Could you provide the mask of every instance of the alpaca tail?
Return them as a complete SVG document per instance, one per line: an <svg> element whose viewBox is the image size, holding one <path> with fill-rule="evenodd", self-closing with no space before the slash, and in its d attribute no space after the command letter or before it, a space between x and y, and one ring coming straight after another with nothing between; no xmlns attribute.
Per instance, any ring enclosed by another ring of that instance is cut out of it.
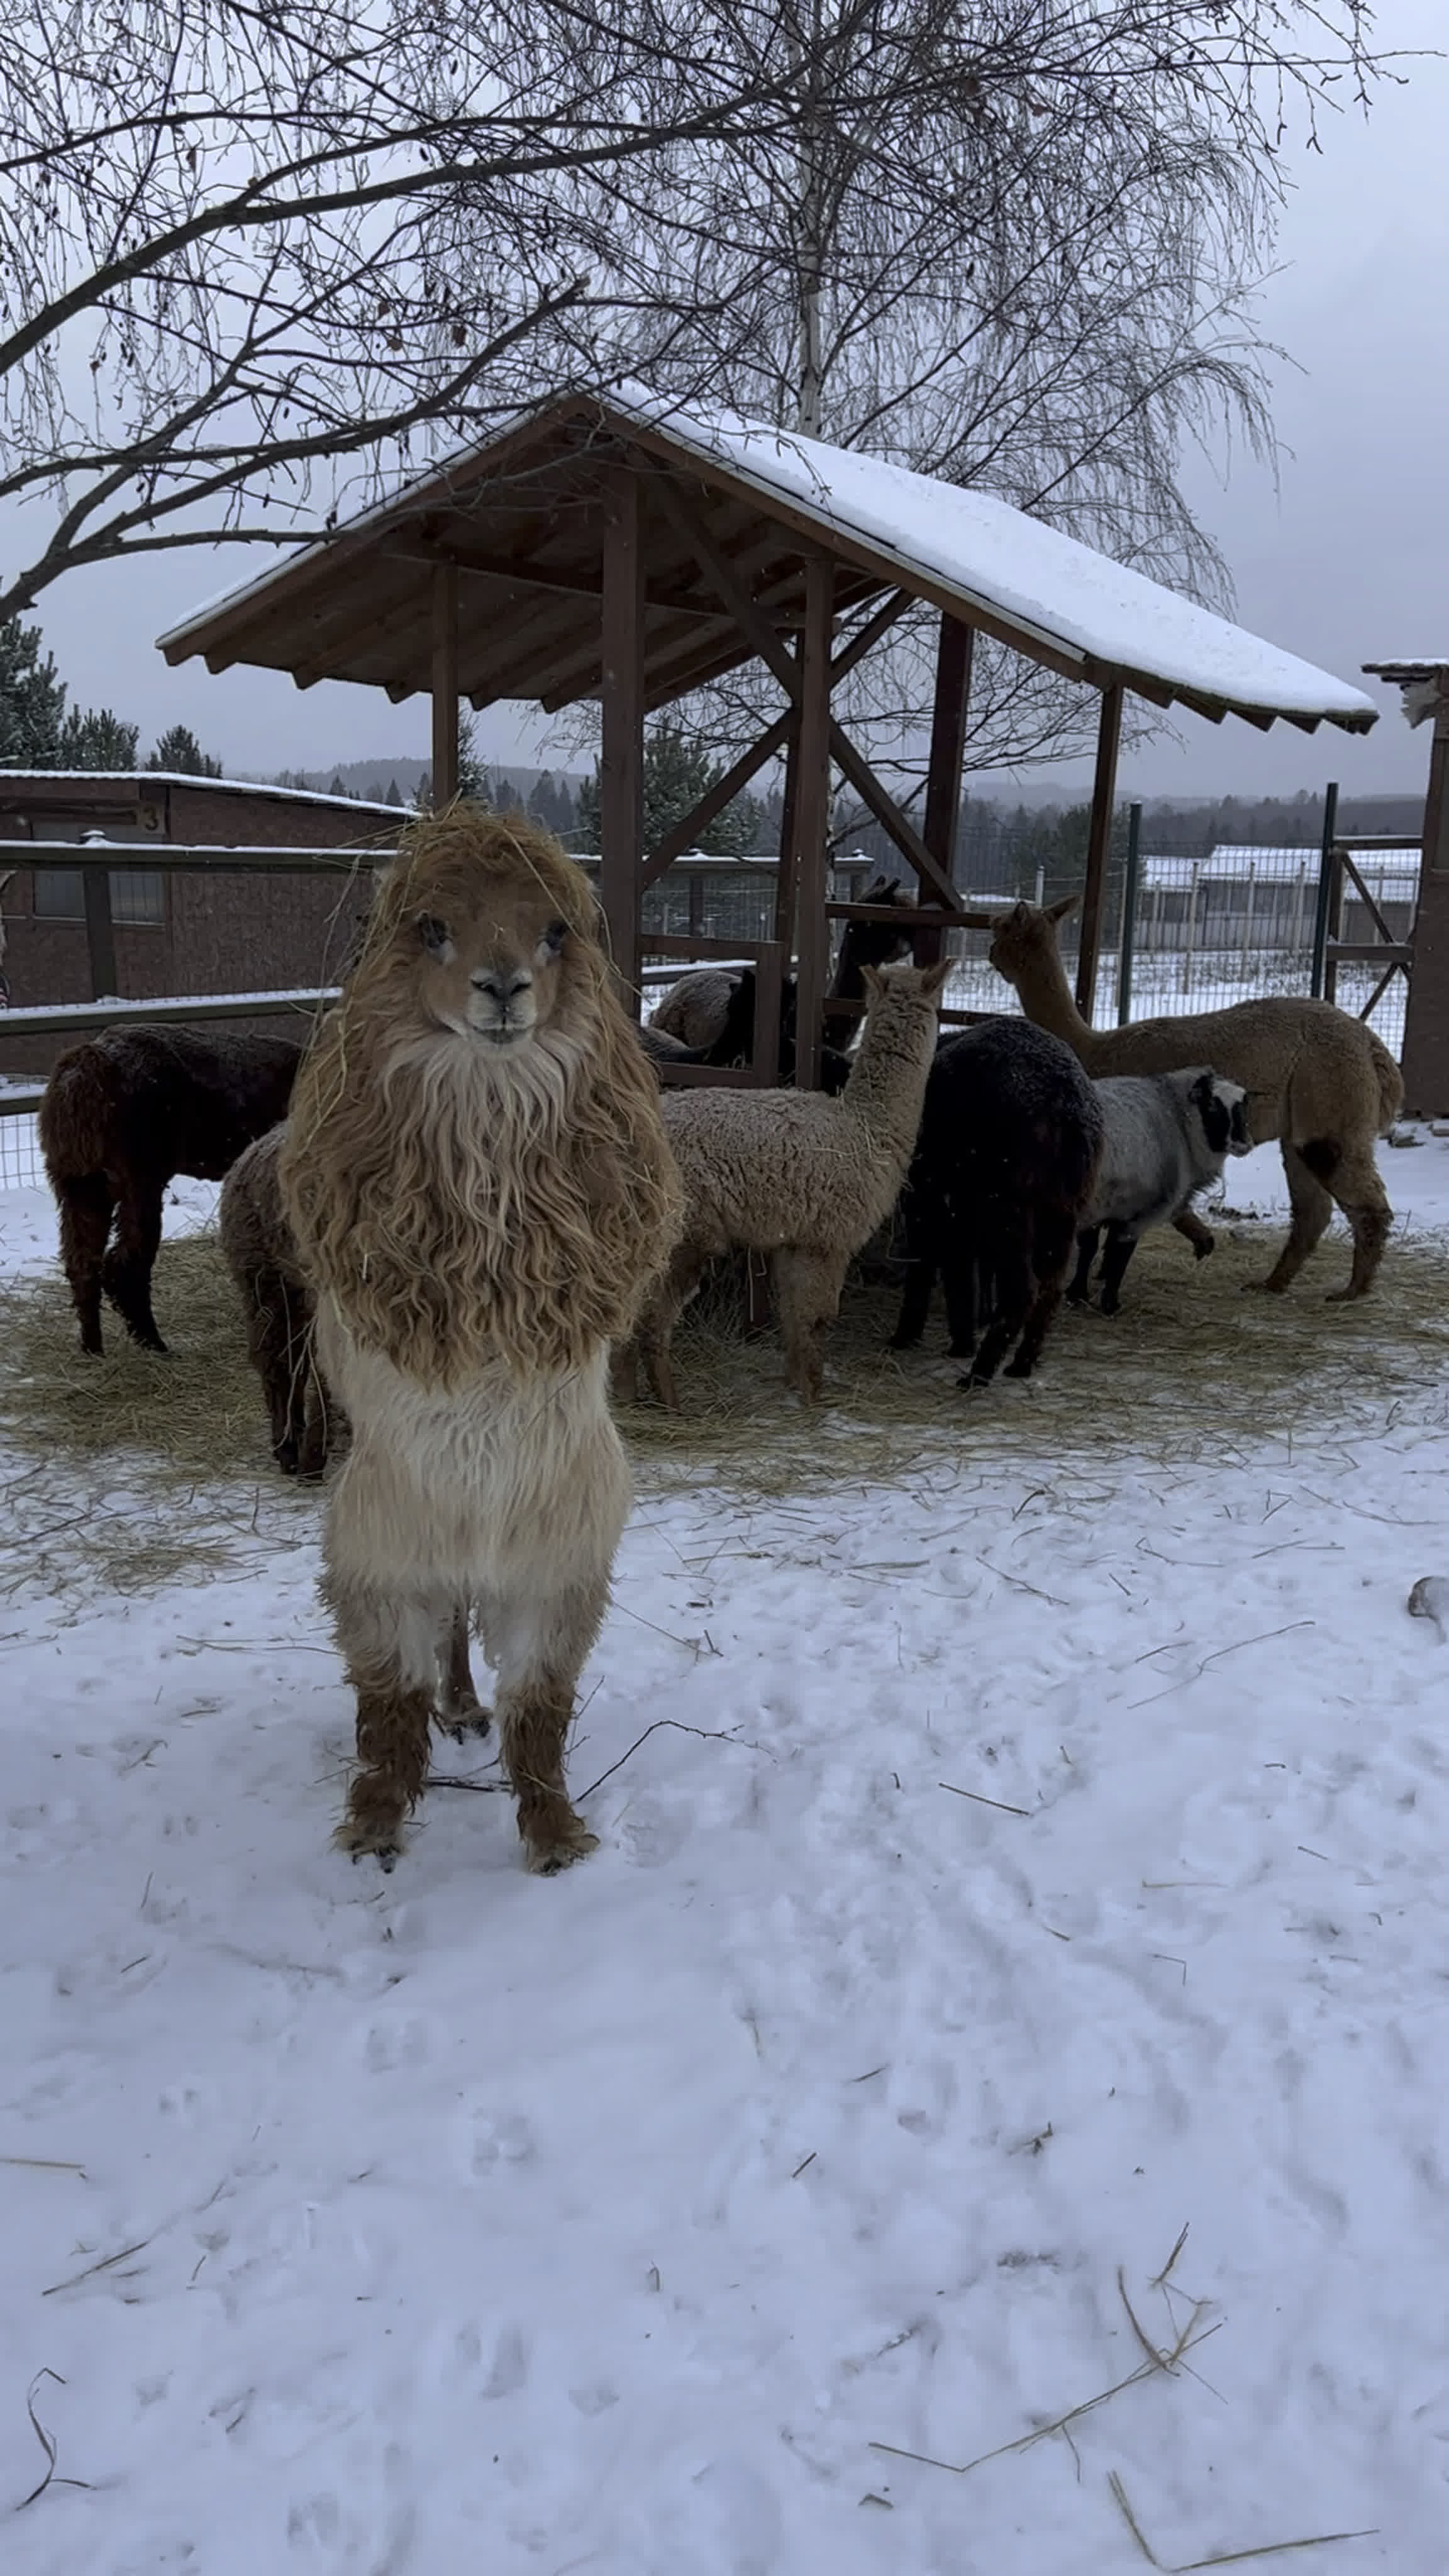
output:
<svg viewBox="0 0 1449 2576"><path fill-rule="evenodd" d="M60 1057L51 1074L37 1115L38 1136L49 1179L57 1192L65 1180L85 1177L104 1169L109 1147L112 1099L102 1063L92 1042L84 1042Z"/></svg>
<svg viewBox="0 0 1449 2576"><path fill-rule="evenodd" d="M1398 1064L1376 1035L1370 1030L1369 1035L1374 1075L1377 1084L1380 1106L1379 1135L1387 1135L1403 1107L1404 1087Z"/></svg>

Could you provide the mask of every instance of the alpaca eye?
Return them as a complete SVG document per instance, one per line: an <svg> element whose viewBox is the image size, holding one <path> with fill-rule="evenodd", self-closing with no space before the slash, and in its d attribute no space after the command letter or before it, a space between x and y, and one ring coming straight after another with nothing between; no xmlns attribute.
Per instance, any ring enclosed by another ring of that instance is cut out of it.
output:
<svg viewBox="0 0 1449 2576"><path fill-rule="evenodd" d="M567 935L568 925L565 921L557 920L549 925L543 935L541 945L554 955L558 954Z"/></svg>
<svg viewBox="0 0 1449 2576"><path fill-rule="evenodd" d="M439 917L424 913L418 916L417 925L418 934L423 947L433 954L441 957L451 953L452 944L448 924Z"/></svg>

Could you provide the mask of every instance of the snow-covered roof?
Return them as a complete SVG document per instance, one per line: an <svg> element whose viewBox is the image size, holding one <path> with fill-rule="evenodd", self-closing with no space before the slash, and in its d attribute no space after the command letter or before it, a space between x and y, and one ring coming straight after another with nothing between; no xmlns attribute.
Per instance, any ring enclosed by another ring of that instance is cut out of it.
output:
<svg viewBox="0 0 1449 2576"><path fill-rule="evenodd" d="M326 676L382 684L397 698L430 687L432 582L439 563L459 567L460 686L479 705L510 696L555 706L597 693L601 683L602 482L624 455L652 459L668 492L702 483L712 536L750 570L778 634L797 633L803 603L800 536L820 542L833 561L836 613L898 587L941 606L1054 668L1103 688L1119 680L1162 705L1178 700L1214 718L1232 710L1263 726L1281 717L1312 731L1320 721L1367 731L1379 712L1368 695L983 490L947 484L884 459L720 413L688 412L635 386L600 397L575 393L552 400L163 635L159 646L171 663L202 653L214 670L240 660L292 671L302 686ZM641 489L646 585L646 692L655 706L752 657L754 649L707 581L646 474Z"/></svg>
<svg viewBox="0 0 1449 2576"><path fill-rule="evenodd" d="M142 789L166 786L238 794L387 816L394 821L407 809L360 798L245 779L153 770L116 772L93 770L23 770L0 767L0 791L12 783L22 786L44 784L122 785Z"/></svg>
<svg viewBox="0 0 1449 2576"><path fill-rule="evenodd" d="M1321 861L1317 847L1218 844L1208 855L1195 858L1174 854L1144 854L1140 864L1140 881L1145 889L1186 892L1193 885L1211 881L1245 885L1251 876L1264 891L1274 884L1295 884L1300 877L1316 881ZM1420 853L1417 843L1406 842L1402 851L1355 854L1354 865L1370 890L1383 900L1411 900L1419 879ZM1352 900L1353 888L1347 883L1345 893Z"/></svg>

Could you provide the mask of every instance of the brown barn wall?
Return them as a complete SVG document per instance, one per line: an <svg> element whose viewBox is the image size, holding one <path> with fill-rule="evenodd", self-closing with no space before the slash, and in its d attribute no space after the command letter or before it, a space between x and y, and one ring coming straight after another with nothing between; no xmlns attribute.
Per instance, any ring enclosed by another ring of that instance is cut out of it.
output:
<svg viewBox="0 0 1449 2576"><path fill-rule="evenodd" d="M365 884L340 876L210 876L188 873L165 880L163 921L157 925L114 925L118 996L138 1000L308 987L336 980L366 903ZM130 849L145 846L319 848L374 845L385 854L403 818L224 783L178 780L0 776L0 839L75 840L94 829ZM35 918L32 874L22 867L5 890L6 966L14 1008L85 1002L94 999L85 924ZM8 1038L0 1011L0 1074L44 1075L67 1042L64 1038Z"/></svg>

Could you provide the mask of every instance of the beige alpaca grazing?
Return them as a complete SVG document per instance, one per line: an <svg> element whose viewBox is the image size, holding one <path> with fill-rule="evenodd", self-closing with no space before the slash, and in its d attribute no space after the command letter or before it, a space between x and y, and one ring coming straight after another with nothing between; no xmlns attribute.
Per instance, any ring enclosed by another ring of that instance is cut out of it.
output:
<svg viewBox="0 0 1449 2576"><path fill-rule="evenodd" d="M564 1787L564 1748L580 1670L597 1634L631 1494L607 1399L608 1343L631 1329L641 1294L678 1235L679 1199L652 1074L612 986L588 881L547 832L462 807L410 830L372 910L361 956L299 1075L279 1168L286 1213L316 1302L318 1359L352 1426L352 1446L331 1490L323 1585L357 1697L358 1760L339 1840L390 1865L425 1779L433 1691L454 1604L470 1601L496 1678L495 1715L530 1866L551 1873L594 1846Z"/></svg>
<svg viewBox="0 0 1449 2576"><path fill-rule="evenodd" d="M1335 1299L1361 1298L1373 1283L1392 1224L1392 1213L1378 1169L1374 1142L1391 1128L1404 1098L1399 1071L1384 1045L1364 1024L1320 999L1267 997L1208 1012L1155 1018L1104 1031L1091 1029L1076 1008L1058 953L1055 925L1078 900L1073 895L1044 911L1020 902L995 923L989 961L1016 989L1028 1018L1070 1044L1091 1076L1157 1074L1204 1063L1246 1089L1249 1126L1255 1143L1280 1139L1292 1210L1289 1238L1261 1289L1281 1293L1295 1278L1327 1227L1335 1201L1347 1218L1353 1235L1352 1275Z"/></svg>
<svg viewBox="0 0 1449 2576"><path fill-rule="evenodd" d="M930 968L862 968L869 1010L848 1082L838 1098L790 1090L696 1089L666 1095L664 1123L685 1189L684 1234L666 1274L646 1302L636 1342L657 1399L672 1409L678 1405L669 1346L675 1321L712 1259L742 1247L770 1253L788 1381L808 1404L819 1395L823 1373L818 1336L836 1314L848 1261L869 1239L896 1203L913 1152L937 1036L938 998L952 968L949 961ZM621 1369L621 1391L628 1391L632 1360Z"/></svg>

